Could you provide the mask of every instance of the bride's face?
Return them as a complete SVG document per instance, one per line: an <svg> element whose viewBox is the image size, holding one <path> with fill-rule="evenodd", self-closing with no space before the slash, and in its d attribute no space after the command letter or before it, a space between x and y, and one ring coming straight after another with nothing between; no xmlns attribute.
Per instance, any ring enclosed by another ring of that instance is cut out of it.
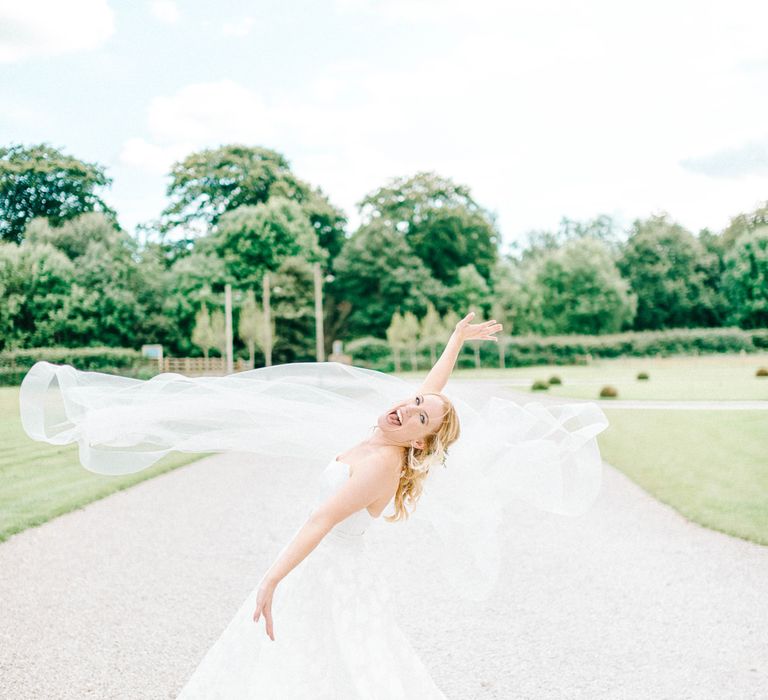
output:
<svg viewBox="0 0 768 700"><path fill-rule="evenodd" d="M378 417L377 424L379 429L395 442L405 444L414 443L416 447L421 447L420 440L426 436L436 431L442 420L445 411L443 403L439 396L432 394L424 394L420 393L392 406L389 410Z"/></svg>

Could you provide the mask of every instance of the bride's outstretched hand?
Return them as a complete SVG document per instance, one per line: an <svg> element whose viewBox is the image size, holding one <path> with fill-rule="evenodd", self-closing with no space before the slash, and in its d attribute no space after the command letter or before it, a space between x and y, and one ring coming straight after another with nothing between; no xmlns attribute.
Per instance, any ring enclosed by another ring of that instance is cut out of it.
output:
<svg viewBox="0 0 768 700"><path fill-rule="evenodd" d="M267 581L263 581L258 589L257 596L256 607L253 617L254 622L257 623L261 614L264 614L267 635L275 642L273 627L272 613L271 609L273 594L276 587Z"/></svg>
<svg viewBox="0 0 768 700"><path fill-rule="evenodd" d="M498 339L494 334L502 330L502 325L497 323L495 319L477 324L470 324L475 315L475 312L470 312L460 321L457 324L454 332L460 337L462 341L477 339L478 340L489 340L498 341Z"/></svg>

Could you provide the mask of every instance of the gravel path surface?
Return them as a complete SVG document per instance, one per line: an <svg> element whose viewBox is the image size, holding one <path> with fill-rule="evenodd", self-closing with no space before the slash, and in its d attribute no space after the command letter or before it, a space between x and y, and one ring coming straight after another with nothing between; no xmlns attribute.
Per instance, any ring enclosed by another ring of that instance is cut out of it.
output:
<svg viewBox="0 0 768 700"><path fill-rule="evenodd" d="M744 700L768 698L768 548L701 528L656 501L611 466L605 464L604 487L594 509L576 520L538 512L521 504L514 507L504 541L508 566L493 601L468 605L431 588L428 581L395 587L400 623L448 697L454 700L531 698ZM213 456L160 476L17 535L0 545L0 698L172 698L299 524L313 494L306 480L259 472L250 456L231 454Z"/></svg>

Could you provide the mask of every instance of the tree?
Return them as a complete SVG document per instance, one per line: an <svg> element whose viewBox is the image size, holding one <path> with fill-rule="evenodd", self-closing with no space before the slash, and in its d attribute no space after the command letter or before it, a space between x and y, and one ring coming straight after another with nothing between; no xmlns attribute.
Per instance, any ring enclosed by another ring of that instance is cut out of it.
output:
<svg viewBox="0 0 768 700"><path fill-rule="evenodd" d="M268 339L263 309L257 304L253 289L249 289L240 310L238 329L238 334L241 340L246 344L249 354L249 362L251 367L255 367L255 346L264 352ZM274 317L272 317L272 325L274 329ZM272 334L274 340L274 330Z"/></svg>
<svg viewBox="0 0 768 700"><path fill-rule="evenodd" d="M66 311L73 295L72 279L74 274L74 265L64 254L49 244L20 245L0 242L0 349L14 347L31 347L63 344L68 344L70 330L66 322ZM75 290L76 297L86 290Z"/></svg>
<svg viewBox="0 0 768 700"><path fill-rule="evenodd" d="M472 197L469 188L430 172L420 172L409 178L398 178L366 196L358 205L364 224L377 222L402 234L411 248L432 272L435 278L448 285L455 283L458 267L472 263L487 280L490 275L490 270L496 258L499 239L493 215L479 206Z"/></svg>
<svg viewBox="0 0 768 700"><path fill-rule="evenodd" d="M593 219L582 222L562 217L557 231L541 230L528 231L520 259L526 262L558 249L571 240L578 240L589 237L603 242L611 252L618 253L620 246L617 236L615 224L610 216L602 214Z"/></svg>
<svg viewBox="0 0 768 700"><path fill-rule="evenodd" d="M286 158L278 152L266 148L232 144L193 153L173 166L167 191L171 202L162 213L158 228L163 233L176 227L195 228L201 233L215 227L224 214L242 207L264 204L277 197L293 201L301 206L317 236L320 246L328 250L332 258L338 253L345 237L346 218L341 210L333 206L320 188L314 188L294 175ZM184 239L181 254L189 246L190 240Z"/></svg>
<svg viewBox="0 0 768 700"><path fill-rule="evenodd" d="M768 225L751 231L747 230L736 239L732 248L725 258L725 270L723 278L723 289L729 302L730 314L727 320L729 324L736 324L744 328L759 328L768 326Z"/></svg>
<svg viewBox="0 0 768 700"><path fill-rule="evenodd" d="M723 255L732 249L737 240L745 233L752 232L763 227L768 226L768 200L751 212L745 213L741 213L732 218L720 237L721 250Z"/></svg>
<svg viewBox="0 0 768 700"><path fill-rule="evenodd" d="M432 367L436 362L436 352L435 345L443 339L443 323L433 303L430 301L427 305L427 312L420 322L419 334L422 344L429 348L430 356L430 362Z"/></svg>
<svg viewBox="0 0 768 700"><path fill-rule="evenodd" d="M265 271L275 271L286 258L300 254L310 262L323 261L328 254L319 247L316 234L306 214L297 203L277 196L266 203L254 206L246 205L228 212L222 216L213 235L206 241L224 262L230 278L236 286L253 287L260 283Z"/></svg>
<svg viewBox="0 0 768 700"><path fill-rule="evenodd" d="M400 353L406 346L407 339L405 333L403 318L398 309L392 316L390 323L386 331L387 340L393 352L395 368L396 373L401 371Z"/></svg>
<svg viewBox="0 0 768 700"><path fill-rule="evenodd" d="M0 240L21 242L26 225L36 217L46 217L54 226L86 212L99 211L107 214L114 222L116 214L106 205L97 192L112 184L101 165L85 162L63 153L47 144L40 144L27 147L19 144L0 148Z"/></svg>
<svg viewBox="0 0 768 700"><path fill-rule="evenodd" d="M196 345L203 351L205 360L207 361L210 348L216 347L216 340L208 310L207 305L203 303L195 318L195 325L192 334L192 342Z"/></svg>
<svg viewBox="0 0 768 700"><path fill-rule="evenodd" d="M127 252L131 257L139 258L138 242L126 232L118 228L111 217L101 212L88 212L67 220L58 225L52 225L47 218L38 217L29 222L23 233L24 241L31 243L49 243L66 254L73 261L85 253L90 243L102 244L106 249L116 253Z"/></svg>
<svg viewBox="0 0 768 700"><path fill-rule="evenodd" d="M225 357L226 353L226 324L224 312L220 309L215 309L211 315L210 322L211 332L213 341L213 345L219 352L221 357Z"/></svg>
<svg viewBox="0 0 768 700"><path fill-rule="evenodd" d="M668 220L665 213L648 219L635 221L622 255L617 262L622 275L629 281L632 290L637 296L637 313L634 323L634 330L654 330L669 327L693 327L702 325L702 321L712 317L717 306L716 291L707 286L708 269L712 263L702 245L694 236L678 224Z"/></svg>
<svg viewBox="0 0 768 700"><path fill-rule="evenodd" d="M413 312L408 311L403 314L402 321L402 332L404 344L410 355L411 371L418 371L418 355L417 351L420 343L419 330L419 321Z"/></svg>
<svg viewBox="0 0 768 700"><path fill-rule="evenodd" d="M620 276L613 259L605 244L592 238L571 240L561 248L541 256L536 262L533 276L534 286L533 302L540 317L540 332L547 334L569 333L594 334L617 332L632 321L636 307L636 298L629 290L629 283Z"/></svg>
<svg viewBox="0 0 768 700"><path fill-rule="evenodd" d="M398 232L378 221L362 227L347 241L333 264L335 279L329 299L338 315L344 314L340 321L337 336L354 338L368 335L383 338L396 307L423 316L429 301L445 308L446 287L434 279L422 261L414 254ZM341 305L345 303L349 305L345 310Z"/></svg>
<svg viewBox="0 0 768 700"><path fill-rule="evenodd" d="M491 303L489 287L485 279L471 263L460 268L458 272L458 283L450 289L450 300L454 309L468 310L475 309L479 316L483 314Z"/></svg>

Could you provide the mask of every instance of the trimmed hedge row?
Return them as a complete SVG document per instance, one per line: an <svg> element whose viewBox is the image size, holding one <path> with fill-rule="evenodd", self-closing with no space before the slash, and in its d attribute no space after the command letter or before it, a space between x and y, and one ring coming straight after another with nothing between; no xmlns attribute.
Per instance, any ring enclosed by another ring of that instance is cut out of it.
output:
<svg viewBox="0 0 768 700"><path fill-rule="evenodd" d="M586 364L593 358L611 358L623 356L664 356L740 352L756 352L768 350L768 329L746 329L729 328L675 329L659 331L628 332L608 335L502 336L498 343L482 342L478 347L481 367L500 367L500 350L504 352L505 367L514 367L547 364ZM37 361L44 360L58 364L69 364L81 370L106 372L144 379L156 374L156 362L142 356L139 351L128 348L99 347L77 348L50 347L0 351L0 386L18 385L29 368ZM345 343L344 350L356 365L385 372L395 371L394 357L386 340L369 336ZM475 368L475 343L469 342L456 362L459 368ZM427 369L430 365L429 348L422 348L417 354L418 369ZM401 355L401 369L411 370L410 353L403 351Z"/></svg>
<svg viewBox="0 0 768 700"><path fill-rule="evenodd" d="M500 350L504 350L504 366L511 367L551 364L573 365L586 364L593 358L613 358L623 356L647 357L742 352L757 352L768 350L768 329L747 330L736 327L723 328L671 329L660 331L640 331L601 335L573 335L543 336L533 335L500 337L498 344L485 342L478 345L481 367L501 367ZM394 359L386 341L378 338L362 338L346 344L345 351L352 355L354 364L382 371L394 371ZM457 368L475 368L474 343L470 341L465 347L457 362ZM418 369L427 369L430 365L429 350L424 348L417 353ZM401 368L410 370L410 353L401 351Z"/></svg>
<svg viewBox="0 0 768 700"><path fill-rule="evenodd" d="M68 364L78 369L88 371L98 371L143 379L149 378L157 373L155 361L142 356L141 352L130 348L118 348L101 346L84 348L49 347L8 350L0 351L0 386L15 386L20 384L28 369L38 361L46 361L57 364Z"/></svg>

